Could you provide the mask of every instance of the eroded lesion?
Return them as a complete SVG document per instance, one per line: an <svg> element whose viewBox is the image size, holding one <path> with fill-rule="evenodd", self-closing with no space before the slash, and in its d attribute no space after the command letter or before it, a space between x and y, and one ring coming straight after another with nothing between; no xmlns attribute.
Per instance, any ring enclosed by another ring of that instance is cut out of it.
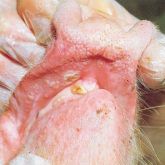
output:
<svg viewBox="0 0 165 165"><path fill-rule="evenodd" d="M82 95L87 93L87 91L82 85L76 84L72 86L71 89L71 90L73 94L77 94Z"/></svg>

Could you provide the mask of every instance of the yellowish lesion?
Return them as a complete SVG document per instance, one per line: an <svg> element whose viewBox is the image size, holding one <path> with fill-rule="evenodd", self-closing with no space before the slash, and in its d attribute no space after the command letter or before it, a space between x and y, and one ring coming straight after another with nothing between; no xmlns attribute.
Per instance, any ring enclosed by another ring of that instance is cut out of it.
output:
<svg viewBox="0 0 165 165"><path fill-rule="evenodd" d="M77 94L82 95L87 93L87 91L82 85L76 84L71 87L71 91L73 94Z"/></svg>

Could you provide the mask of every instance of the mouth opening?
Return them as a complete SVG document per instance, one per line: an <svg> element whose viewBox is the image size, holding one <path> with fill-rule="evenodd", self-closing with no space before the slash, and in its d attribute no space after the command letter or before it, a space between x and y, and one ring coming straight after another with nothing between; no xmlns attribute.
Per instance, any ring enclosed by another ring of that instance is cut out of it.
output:
<svg viewBox="0 0 165 165"><path fill-rule="evenodd" d="M81 96L82 97L94 90L103 89L110 93L115 99L117 103L122 107L119 108L127 110L128 106L132 113L128 112L131 117L135 115L136 99L135 76L135 70L130 68L135 68L135 64L126 59L120 59L115 61L99 56L97 57L91 57L84 59L80 59L76 58L75 60L69 61L58 66L52 66L53 60L50 65L46 59L40 64L30 71L23 79L15 91L10 101L9 109L16 112L16 117L19 123L18 127L20 131L18 132L23 132L28 129L29 131L29 123L36 120L36 118L48 111L44 110L52 100L57 99L61 95L63 96L63 100ZM54 59L54 63L57 63L56 59Z"/></svg>

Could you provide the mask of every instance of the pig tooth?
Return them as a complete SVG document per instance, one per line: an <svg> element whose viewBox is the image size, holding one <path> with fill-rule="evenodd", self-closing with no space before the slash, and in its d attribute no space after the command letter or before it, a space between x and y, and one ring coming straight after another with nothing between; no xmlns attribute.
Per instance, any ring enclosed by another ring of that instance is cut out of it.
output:
<svg viewBox="0 0 165 165"><path fill-rule="evenodd" d="M75 94L83 95L87 93L87 91L84 87L84 86L77 84L76 84L71 87L71 91L74 95Z"/></svg>

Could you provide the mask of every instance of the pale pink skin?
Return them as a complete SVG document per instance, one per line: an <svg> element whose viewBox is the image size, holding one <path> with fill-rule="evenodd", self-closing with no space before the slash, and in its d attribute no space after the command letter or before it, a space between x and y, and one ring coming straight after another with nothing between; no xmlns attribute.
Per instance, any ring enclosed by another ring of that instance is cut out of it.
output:
<svg viewBox="0 0 165 165"><path fill-rule="evenodd" d="M110 20L98 15L86 20L81 17L81 12L79 4L72 0L63 3L59 6L55 14L53 23L57 31L57 40L52 42L51 46L48 49L45 57L42 62L30 71L21 81L10 100L8 111L3 114L0 119L0 160L6 163L17 155L20 151L27 152L31 152L51 161L55 164L67 164L67 165L88 163L86 164L110 164L119 165L132 164L134 160L132 141L134 126L136 124L135 113L137 96L136 95L136 73L138 61L144 51L154 36L155 32L155 28L149 21L141 21L128 31L124 30L112 20ZM94 87L82 95L75 94L71 92L72 86L79 80L82 85L91 83ZM78 73L77 79L66 80L65 76L68 71L74 71Z"/></svg>

